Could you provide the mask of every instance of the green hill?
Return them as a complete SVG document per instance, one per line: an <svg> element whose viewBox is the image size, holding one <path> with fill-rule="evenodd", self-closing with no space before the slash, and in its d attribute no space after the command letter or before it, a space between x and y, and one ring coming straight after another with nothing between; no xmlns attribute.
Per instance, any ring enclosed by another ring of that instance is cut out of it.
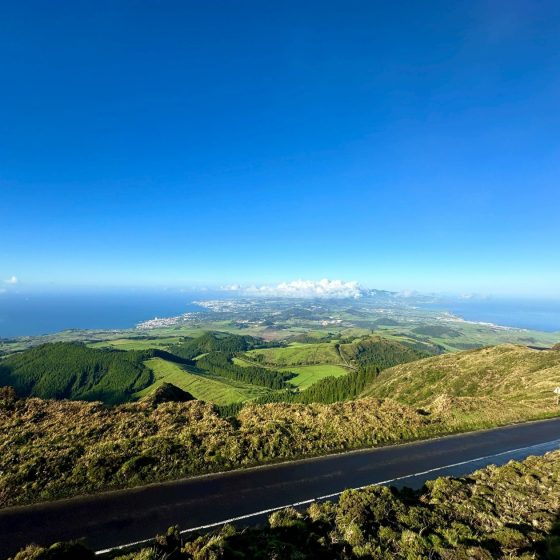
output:
<svg viewBox="0 0 560 560"><path fill-rule="evenodd" d="M155 407L165 402L188 402L196 399L193 395L171 383L164 382L156 388L145 400L146 402Z"/></svg>
<svg viewBox="0 0 560 560"><path fill-rule="evenodd" d="M174 354L185 359L191 360L202 354L213 352L221 352L229 355L239 352L243 352L248 350L265 344L263 340L251 336L241 335L219 332L206 332L200 336L192 339L186 339L182 342L174 345L170 347L170 351Z"/></svg>
<svg viewBox="0 0 560 560"><path fill-rule="evenodd" d="M80 343L55 343L42 345L7 357L0 361L0 386L13 386L19 396L35 396L43 398L102 401L108 404L115 404L129 400L131 395L152 383L152 372L142 363L146 357L144 352L130 352L106 349L92 349Z"/></svg>
<svg viewBox="0 0 560 560"><path fill-rule="evenodd" d="M345 363L349 362L360 368L375 367L380 369L384 369L399 364L413 361L430 356L427 352L415 349L408 345L398 341L379 336L369 336L339 346L339 352Z"/></svg>
<svg viewBox="0 0 560 560"><path fill-rule="evenodd" d="M395 399L400 402L429 409L440 414L475 418L507 415L509 419L526 419L543 415L560 414L560 407L556 406L553 389L560 385L560 352L549 350L535 350L520 345L503 345L437 356L406 364L398 365L382 372L361 395Z"/></svg>

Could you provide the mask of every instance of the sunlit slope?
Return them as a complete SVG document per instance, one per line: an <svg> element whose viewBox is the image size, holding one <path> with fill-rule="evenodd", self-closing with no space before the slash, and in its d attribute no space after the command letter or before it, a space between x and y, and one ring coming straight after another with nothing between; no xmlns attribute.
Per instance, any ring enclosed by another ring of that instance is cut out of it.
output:
<svg viewBox="0 0 560 560"><path fill-rule="evenodd" d="M560 385L560 351L547 350L541 351L510 344L437 356L393 367L382 372L376 380L363 392L363 396L371 396L391 398L401 402L434 409L449 407L464 408L469 401L474 408L480 408L484 401L493 406L500 402L511 408L521 407L553 412L556 407L553 389Z"/></svg>
<svg viewBox="0 0 560 560"><path fill-rule="evenodd" d="M265 395L269 391L265 388L227 379L202 372L192 367L182 365L159 358L153 358L146 361L145 365L152 370L155 378L154 383L135 394L135 397L142 398L152 394L162 383L170 383L191 394L197 399L218 404L227 404L251 400Z"/></svg>

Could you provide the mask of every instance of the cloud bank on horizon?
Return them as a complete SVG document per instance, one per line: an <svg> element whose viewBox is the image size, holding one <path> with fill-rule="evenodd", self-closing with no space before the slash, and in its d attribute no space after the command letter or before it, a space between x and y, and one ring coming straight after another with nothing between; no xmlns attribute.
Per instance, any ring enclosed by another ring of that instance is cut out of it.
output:
<svg viewBox="0 0 560 560"><path fill-rule="evenodd" d="M362 296L362 290L358 282L354 281L331 280L327 279L317 280L302 280L301 279L288 282L283 282L273 285L250 286L232 285L227 287L228 291L236 292L244 295L274 297L311 298L358 298Z"/></svg>

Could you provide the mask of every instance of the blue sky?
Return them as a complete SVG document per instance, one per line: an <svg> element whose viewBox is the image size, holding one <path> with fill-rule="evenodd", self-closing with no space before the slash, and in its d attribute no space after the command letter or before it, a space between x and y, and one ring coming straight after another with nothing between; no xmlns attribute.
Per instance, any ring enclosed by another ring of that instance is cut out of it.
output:
<svg viewBox="0 0 560 560"><path fill-rule="evenodd" d="M315 1L259 2L209 1L5 2L0 5L0 273L5 290L37 286L180 286L275 282L300 278L343 278L379 288L560 296L560 5L554 1L428 2Z"/></svg>

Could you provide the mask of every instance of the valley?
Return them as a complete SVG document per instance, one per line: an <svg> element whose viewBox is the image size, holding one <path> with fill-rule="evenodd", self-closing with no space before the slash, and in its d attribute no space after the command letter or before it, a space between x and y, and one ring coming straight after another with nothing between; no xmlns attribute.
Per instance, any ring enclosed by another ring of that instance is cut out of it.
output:
<svg viewBox="0 0 560 560"><path fill-rule="evenodd" d="M267 303L259 311L251 304L224 306L214 301L209 312L220 317L199 317L195 323L126 331L81 331L3 342L0 370L0 507L7 508L136 487L222 472L391 445L560 416L552 389L560 385L560 353L557 335L464 322L409 309L375 310L366 303L335 301L327 312L327 302L302 302L292 305ZM240 313L248 313L248 323L240 323ZM258 316L267 325L251 323Z"/></svg>

